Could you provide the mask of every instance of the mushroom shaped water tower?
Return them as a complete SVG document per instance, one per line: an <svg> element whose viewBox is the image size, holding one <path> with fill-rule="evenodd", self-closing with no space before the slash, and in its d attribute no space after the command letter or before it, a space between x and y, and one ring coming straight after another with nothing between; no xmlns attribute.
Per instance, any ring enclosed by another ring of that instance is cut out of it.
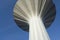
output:
<svg viewBox="0 0 60 40"><path fill-rule="evenodd" d="M51 25L55 18L56 14L56 10L55 5L52 0L18 0L15 5L14 8L13 12L15 13L13 13L14 19L15 21L18 26L18 27L27 32L29 32L29 40L50 40L50 39L46 30L48 27L49 29L50 24Z"/></svg>

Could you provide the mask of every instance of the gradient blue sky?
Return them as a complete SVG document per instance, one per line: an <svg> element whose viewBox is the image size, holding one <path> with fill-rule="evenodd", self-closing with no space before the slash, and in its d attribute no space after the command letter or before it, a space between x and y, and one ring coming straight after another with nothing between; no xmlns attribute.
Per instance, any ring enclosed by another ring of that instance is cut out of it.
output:
<svg viewBox="0 0 60 40"><path fill-rule="evenodd" d="M13 8L17 0L0 0L0 40L28 40L29 38L29 33L27 32L22 31L16 24L13 19ZM54 4L55 2L56 8L56 18L54 22L53 23L50 28L47 29L49 35L51 39L52 40L60 40L60 0L53 0Z"/></svg>

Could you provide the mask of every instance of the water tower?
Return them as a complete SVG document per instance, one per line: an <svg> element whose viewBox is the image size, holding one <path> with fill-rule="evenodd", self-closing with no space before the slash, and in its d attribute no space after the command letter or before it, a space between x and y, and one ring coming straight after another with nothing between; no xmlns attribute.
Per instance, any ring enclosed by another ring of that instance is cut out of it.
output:
<svg viewBox="0 0 60 40"><path fill-rule="evenodd" d="M29 40L50 40L50 39L46 30L48 27L49 29L50 24L51 25L55 18L56 14L56 10L55 5L52 0L18 0L15 5L14 10L14 14L13 12L14 19L19 28L23 29L24 31L29 32Z"/></svg>

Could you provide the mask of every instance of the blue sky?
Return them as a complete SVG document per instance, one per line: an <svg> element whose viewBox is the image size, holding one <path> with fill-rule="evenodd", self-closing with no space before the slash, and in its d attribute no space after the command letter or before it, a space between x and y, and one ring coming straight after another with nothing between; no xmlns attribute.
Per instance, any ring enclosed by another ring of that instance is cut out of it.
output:
<svg viewBox="0 0 60 40"><path fill-rule="evenodd" d="M17 0L0 0L0 40L28 40L29 38L29 33L27 32L25 32L19 28L16 24L13 19L13 8ZM55 2L56 8L56 16L55 20L51 26L51 27L47 29L47 31L51 39L52 40L60 40L60 0L53 0L54 4Z"/></svg>

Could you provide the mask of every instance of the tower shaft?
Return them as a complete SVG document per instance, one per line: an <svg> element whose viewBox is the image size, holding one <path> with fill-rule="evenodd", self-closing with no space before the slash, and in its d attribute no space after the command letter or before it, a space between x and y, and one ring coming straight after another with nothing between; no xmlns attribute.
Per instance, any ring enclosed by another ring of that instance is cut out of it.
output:
<svg viewBox="0 0 60 40"><path fill-rule="evenodd" d="M30 25L29 34L29 40L50 40L50 39L47 32L43 23L40 17L32 17L29 21L29 27Z"/></svg>

